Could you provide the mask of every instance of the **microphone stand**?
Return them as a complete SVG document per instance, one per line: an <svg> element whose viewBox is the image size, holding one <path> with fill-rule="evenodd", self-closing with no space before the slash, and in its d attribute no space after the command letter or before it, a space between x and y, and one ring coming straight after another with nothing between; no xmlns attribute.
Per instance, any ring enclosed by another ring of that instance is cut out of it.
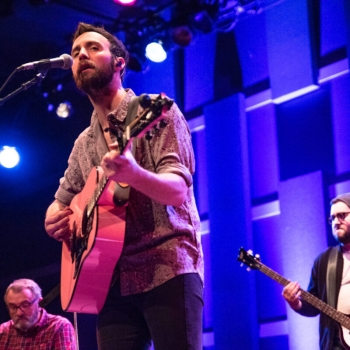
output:
<svg viewBox="0 0 350 350"><path fill-rule="evenodd" d="M46 71L41 71L37 73L35 77L27 82L24 83L17 89L3 98L0 99L0 106L1 106L8 100L19 93L20 92L28 89L34 85L39 83L44 79L46 75L48 70L44 70ZM8 79L0 90L1 91L7 83L13 74L14 73L12 73L9 79ZM17 68L14 72L15 73L17 72Z"/></svg>

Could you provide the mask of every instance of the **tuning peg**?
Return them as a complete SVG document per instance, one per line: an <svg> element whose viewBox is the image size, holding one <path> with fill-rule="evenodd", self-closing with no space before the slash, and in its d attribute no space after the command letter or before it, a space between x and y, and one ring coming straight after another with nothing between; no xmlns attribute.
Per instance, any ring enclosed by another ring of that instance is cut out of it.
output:
<svg viewBox="0 0 350 350"><path fill-rule="evenodd" d="M252 270L251 269L250 267L247 267L247 270L248 272ZM245 266L244 263L241 263L240 266L241 267Z"/></svg>
<svg viewBox="0 0 350 350"><path fill-rule="evenodd" d="M156 124L153 128L154 131L157 131L161 129L160 122Z"/></svg>
<svg viewBox="0 0 350 350"><path fill-rule="evenodd" d="M144 93L139 96L139 103L141 106L141 107L145 109L149 107L151 103L151 99L149 95Z"/></svg>
<svg viewBox="0 0 350 350"><path fill-rule="evenodd" d="M146 140L148 140L148 141L152 139L153 135L152 131L148 131L145 136Z"/></svg>
<svg viewBox="0 0 350 350"><path fill-rule="evenodd" d="M160 128L163 128L168 124L167 121L166 121L163 119L162 119L159 124Z"/></svg>
<svg viewBox="0 0 350 350"><path fill-rule="evenodd" d="M247 251L248 254L253 255L253 251L250 249L248 250Z"/></svg>

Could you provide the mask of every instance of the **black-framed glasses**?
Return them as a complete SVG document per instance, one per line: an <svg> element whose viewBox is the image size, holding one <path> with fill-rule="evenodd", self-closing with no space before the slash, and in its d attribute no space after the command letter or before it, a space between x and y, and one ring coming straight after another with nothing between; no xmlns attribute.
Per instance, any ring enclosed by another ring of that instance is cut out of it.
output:
<svg viewBox="0 0 350 350"><path fill-rule="evenodd" d="M328 220L329 224L333 225L331 224L334 222L335 218L338 218L339 221L344 221L346 217L350 214L350 212L343 212L335 214L334 214L329 217Z"/></svg>
<svg viewBox="0 0 350 350"><path fill-rule="evenodd" d="M7 305L8 310L11 312L17 312L18 308L19 309L24 312L28 310L33 304L35 302L39 299L37 298L30 302L28 301L24 301L18 305L10 304Z"/></svg>

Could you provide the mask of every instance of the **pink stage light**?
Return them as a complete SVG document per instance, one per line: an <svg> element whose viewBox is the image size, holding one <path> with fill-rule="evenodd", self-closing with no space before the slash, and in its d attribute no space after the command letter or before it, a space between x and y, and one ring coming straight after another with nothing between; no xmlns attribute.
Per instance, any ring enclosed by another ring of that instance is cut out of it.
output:
<svg viewBox="0 0 350 350"><path fill-rule="evenodd" d="M135 4L136 0L113 0L115 3L120 4L126 6L131 6Z"/></svg>

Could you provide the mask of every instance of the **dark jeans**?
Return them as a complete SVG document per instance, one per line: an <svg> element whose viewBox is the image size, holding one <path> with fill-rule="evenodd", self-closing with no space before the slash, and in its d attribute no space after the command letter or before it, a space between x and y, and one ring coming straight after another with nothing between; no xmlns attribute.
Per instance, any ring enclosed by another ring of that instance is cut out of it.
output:
<svg viewBox="0 0 350 350"><path fill-rule="evenodd" d="M119 282L114 283L109 292L105 304L98 317L97 326L98 350L145 350L150 348L152 339L155 350L202 350L202 325L203 291L202 283L198 274L192 273L178 276L148 292L126 296L121 296Z"/></svg>

